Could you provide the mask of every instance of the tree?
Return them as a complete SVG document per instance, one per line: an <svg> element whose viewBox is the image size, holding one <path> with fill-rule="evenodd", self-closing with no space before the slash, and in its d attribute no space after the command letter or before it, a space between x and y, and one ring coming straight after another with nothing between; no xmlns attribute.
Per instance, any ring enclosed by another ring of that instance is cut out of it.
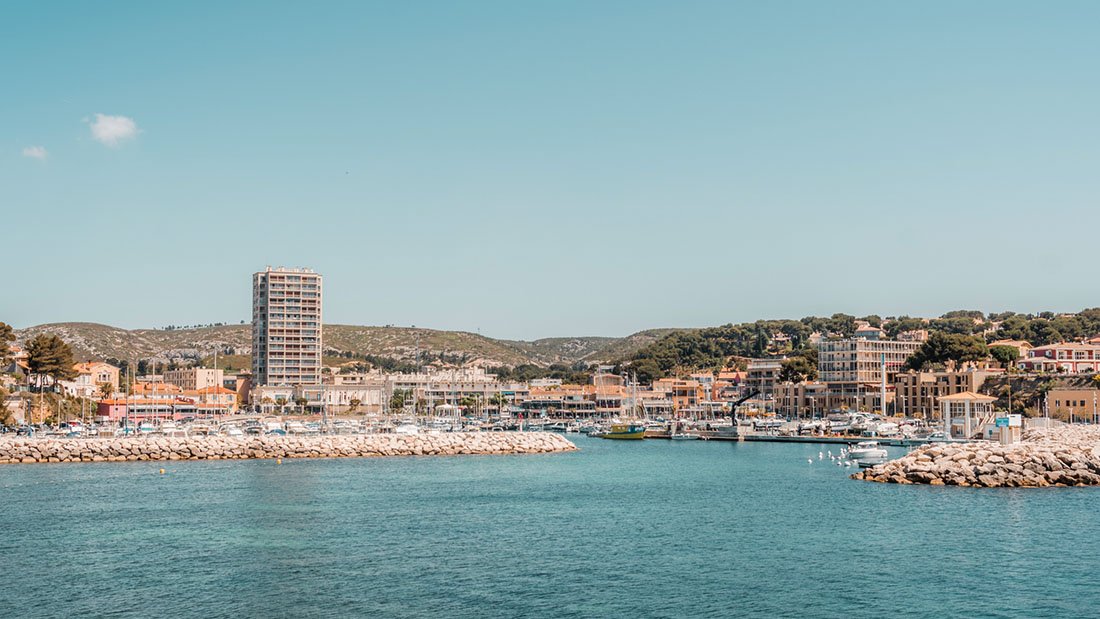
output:
<svg viewBox="0 0 1100 619"><path fill-rule="evenodd" d="M882 319L879 315L872 314L859 319L866 322L872 327L879 328L883 327L882 326Z"/></svg>
<svg viewBox="0 0 1100 619"><path fill-rule="evenodd" d="M112 383L104 382L99 384L99 391L102 399L108 399L113 393L114 389Z"/></svg>
<svg viewBox="0 0 1100 619"><path fill-rule="evenodd" d="M298 397L300 398L295 399L295 403L299 408L300 411L304 413L305 407L308 403L307 399L303 397Z"/></svg>
<svg viewBox="0 0 1100 619"><path fill-rule="evenodd" d="M8 396L8 391L2 387L0 387L0 426L7 426L14 425L15 418L7 407L6 401Z"/></svg>
<svg viewBox="0 0 1100 619"><path fill-rule="evenodd" d="M10 344L15 341L14 329L6 323L0 321L0 365L6 365L10 359Z"/></svg>
<svg viewBox="0 0 1100 619"><path fill-rule="evenodd" d="M27 363L31 374L35 375L40 389L42 377L51 377L54 381L73 380L77 375L74 365L72 350L60 337L50 334L38 334L27 343L26 349L28 356Z"/></svg>
<svg viewBox="0 0 1100 619"><path fill-rule="evenodd" d="M403 410L406 404L406 390L395 390L390 399L390 409L394 412L399 412Z"/></svg>
<svg viewBox="0 0 1100 619"><path fill-rule="evenodd" d="M782 382L788 382L797 383L802 381L815 379L817 375L817 369L818 357L816 348L810 347L803 350L796 356L786 359L782 364L778 379Z"/></svg>
<svg viewBox="0 0 1100 619"><path fill-rule="evenodd" d="M1004 367L1009 367L1019 359L1019 349L1013 346L999 345L988 348L990 356Z"/></svg>
<svg viewBox="0 0 1100 619"><path fill-rule="evenodd" d="M937 331L932 333L929 338L906 362L906 368L913 370L921 370L932 365L950 363L956 365L984 360L988 357L988 350L984 341L979 337L967 335L946 333Z"/></svg>
<svg viewBox="0 0 1100 619"><path fill-rule="evenodd" d="M355 412L361 404L361 400L357 398L354 398L349 401L349 407L350 407L348 412L351 413Z"/></svg>

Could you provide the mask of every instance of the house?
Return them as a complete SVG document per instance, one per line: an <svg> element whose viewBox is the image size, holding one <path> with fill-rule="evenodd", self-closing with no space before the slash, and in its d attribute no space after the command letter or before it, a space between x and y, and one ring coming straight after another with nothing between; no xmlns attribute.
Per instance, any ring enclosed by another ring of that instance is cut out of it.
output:
<svg viewBox="0 0 1100 619"><path fill-rule="evenodd" d="M1059 343L1036 347L1030 350L1027 358L1019 360L1016 364L1025 371L1048 372L1085 373L1092 373L1100 369L1100 345L1074 342Z"/></svg>
<svg viewBox="0 0 1100 619"><path fill-rule="evenodd" d="M102 394L101 385L110 385L110 390L112 394L119 390L120 380L120 368L104 362L87 362L74 364L74 370L78 373L73 381L61 381L60 383L66 394L77 397L94 398Z"/></svg>
<svg viewBox="0 0 1100 619"><path fill-rule="evenodd" d="M184 390L184 397L195 402L196 407L199 412L205 414L231 414L237 411L238 405L237 393L220 385L216 385L193 390Z"/></svg>

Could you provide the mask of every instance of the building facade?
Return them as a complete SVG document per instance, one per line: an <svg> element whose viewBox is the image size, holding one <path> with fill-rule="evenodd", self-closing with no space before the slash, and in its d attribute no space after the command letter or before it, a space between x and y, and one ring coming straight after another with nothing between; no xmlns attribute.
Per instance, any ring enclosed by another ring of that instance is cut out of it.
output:
<svg viewBox="0 0 1100 619"><path fill-rule="evenodd" d="M268 268L253 275L252 366L252 380L254 385L319 385L321 381L322 343L322 276L309 269Z"/></svg>
<svg viewBox="0 0 1100 619"><path fill-rule="evenodd" d="M876 333L869 337L855 337L840 339L825 339L818 344L819 356L819 380L827 384L832 407L840 406L847 401L854 403L869 390L878 391L884 372L887 384L891 385L896 374L902 370L907 359L922 346L921 342L879 339Z"/></svg>
<svg viewBox="0 0 1100 619"><path fill-rule="evenodd" d="M224 376L224 371L220 369L196 368L186 368L166 371L163 376L164 381L178 386L183 390L192 391L214 387L223 386Z"/></svg>
<svg viewBox="0 0 1100 619"><path fill-rule="evenodd" d="M1077 373L1091 373L1100 370L1100 345L1084 343L1069 342L1036 347L1028 351L1028 357L1017 362L1018 367L1026 371L1031 371Z"/></svg>
<svg viewBox="0 0 1100 619"><path fill-rule="evenodd" d="M988 377L1004 373L984 370L970 370L962 372L903 372L896 375L894 380L896 412L901 415L928 418L932 418L939 409L938 399L945 396L979 391Z"/></svg>

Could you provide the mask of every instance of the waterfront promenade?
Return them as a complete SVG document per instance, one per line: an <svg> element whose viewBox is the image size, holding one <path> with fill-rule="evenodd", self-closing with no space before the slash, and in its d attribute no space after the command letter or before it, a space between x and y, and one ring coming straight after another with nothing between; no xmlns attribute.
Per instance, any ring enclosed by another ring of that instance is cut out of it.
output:
<svg viewBox="0 0 1100 619"><path fill-rule="evenodd" d="M409 435L386 434L311 436L197 437L178 438L163 437L0 439L0 464L149 461L154 460L218 460L292 458L337 458L403 456L534 454L572 451L577 448L562 435L544 432L462 432L454 433Z"/></svg>

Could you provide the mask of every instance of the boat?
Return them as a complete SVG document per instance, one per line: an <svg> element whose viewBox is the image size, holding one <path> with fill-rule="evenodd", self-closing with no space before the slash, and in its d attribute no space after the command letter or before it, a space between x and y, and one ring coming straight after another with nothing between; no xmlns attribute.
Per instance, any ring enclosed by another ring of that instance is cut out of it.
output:
<svg viewBox="0 0 1100 619"><path fill-rule="evenodd" d="M638 423L613 423L608 430L599 433L595 433L591 435L601 438L617 440L642 440L645 436L645 426Z"/></svg>
<svg viewBox="0 0 1100 619"><path fill-rule="evenodd" d="M888 452L875 441L863 441L848 450L848 456L849 458L858 462L862 465L863 463L876 464L881 463L886 461L888 457Z"/></svg>
<svg viewBox="0 0 1100 619"><path fill-rule="evenodd" d="M669 437L670 440L678 441L689 440L697 440L702 438L699 434L688 432L676 432L670 434Z"/></svg>
<svg viewBox="0 0 1100 619"><path fill-rule="evenodd" d="M181 427L173 421L166 421L160 425L159 433L166 437L187 437L187 430Z"/></svg>

